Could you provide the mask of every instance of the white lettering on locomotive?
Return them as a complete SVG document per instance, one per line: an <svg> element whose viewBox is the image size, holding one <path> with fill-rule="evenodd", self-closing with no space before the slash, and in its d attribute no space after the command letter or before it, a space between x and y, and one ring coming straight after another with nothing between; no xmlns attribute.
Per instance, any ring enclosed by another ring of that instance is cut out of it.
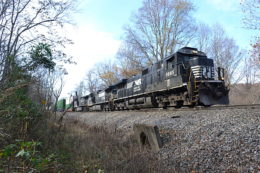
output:
<svg viewBox="0 0 260 173"><path fill-rule="evenodd" d="M127 89L129 89L133 87L133 82L129 82L131 83L127 83Z"/></svg>
<svg viewBox="0 0 260 173"><path fill-rule="evenodd" d="M136 80L134 81L135 85L141 85L141 79Z"/></svg>
<svg viewBox="0 0 260 173"><path fill-rule="evenodd" d="M138 79L134 81L134 92L140 91L141 89L141 79Z"/></svg>
<svg viewBox="0 0 260 173"><path fill-rule="evenodd" d="M98 94L98 95L100 98L105 97L105 92L103 91Z"/></svg>
<svg viewBox="0 0 260 173"><path fill-rule="evenodd" d="M167 87L170 87L170 79L166 80L167 84Z"/></svg>
<svg viewBox="0 0 260 173"><path fill-rule="evenodd" d="M172 71L166 72L166 77L173 76L175 74L173 69Z"/></svg>
<svg viewBox="0 0 260 173"><path fill-rule="evenodd" d="M134 86L134 87L133 91L136 92L141 90L141 85L137 85L139 86Z"/></svg>

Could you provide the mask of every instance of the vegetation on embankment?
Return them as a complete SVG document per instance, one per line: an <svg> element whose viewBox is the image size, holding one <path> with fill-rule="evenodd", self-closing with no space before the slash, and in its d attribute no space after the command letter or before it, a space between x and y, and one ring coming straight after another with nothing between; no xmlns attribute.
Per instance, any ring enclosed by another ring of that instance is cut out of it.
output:
<svg viewBox="0 0 260 173"><path fill-rule="evenodd" d="M5 140L1 140L0 143L1 150L0 151L0 172L94 172L161 172L167 169L162 167L162 163L160 163L157 156L144 148L140 148L131 136L125 136L125 134L120 131L116 131L112 132L101 126L90 127L76 120L63 122L61 121L60 117L56 118L52 115L46 113L38 116L42 117L32 123L26 122L31 125L27 127L26 137L22 138L19 130L20 126L18 124L16 129L5 130L5 134L10 133L15 134L17 133L16 137L8 135L9 136L4 136ZM1 127L6 127L2 124L1 122Z"/></svg>

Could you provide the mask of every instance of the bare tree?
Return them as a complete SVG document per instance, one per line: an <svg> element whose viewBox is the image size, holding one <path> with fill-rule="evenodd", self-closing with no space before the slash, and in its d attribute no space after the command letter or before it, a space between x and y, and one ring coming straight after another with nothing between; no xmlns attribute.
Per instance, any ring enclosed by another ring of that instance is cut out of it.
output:
<svg viewBox="0 0 260 173"><path fill-rule="evenodd" d="M250 29L259 30L260 28L260 1L258 0L242 0L241 4L242 6L242 10L244 14L243 22L246 28Z"/></svg>
<svg viewBox="0 0 260 173"><path fill-rule="evenodd" d="M257 68L258 67L260 70L260 37L256 42L256 43L252 45L252 48L251 55L254 60L254 62Z"/></svg>
<svg viewBox="0 0 260 173"><path fill-rule="evenodd" d="M98 91L103 89L113 83L113 76L111 76L109 75L111 71L109 71L114 69L112 68L111 67L111 63L98 63L91 69L87 72L83 80L78 84L74 90L75 90L80 97L88 93L94 93ZM114 74L114 70L112 73Z"/></svg>
<svg viewBox="0 0 260 173"><path fill-rule="evenodd" d="M249 55L248 57L247 55L244 59L243 66L244 64L243 75L244 73L245 82L247 87L252 86L250 85L255 84L257 77L257 71L259 71L255 65L254 59Z"/></svg>
<svg viewBox="0 0 260 173"><path fill-rule="evenodd" d="M104 88L113 84L120 80L120 69L117 65L112 63L113 62L107 61L109 62L104 62L96 64L96 67L94 68L98 77L101 81L101 88Z"/></svg>
<svg viewBox="0 0 260 173"><path fill-rule="evenodd" d="M59 35L56 29L63 26L64 23L68 22L68 13L71 12L73 5L72 0L62 0L64 1L56 0L1 0L0 3L0 58L0 80L3 82L7 77L11 70L11 63L19 61L22 64L27 62L27 58L26 54L30 47L40 42L44 42L51 43L55 48L55 45L62 45L68 41L70 41L60 36Z"/></svg>
<svg viewBox="0 0 260 173"><path fill-rule="evenodd" d="M95 69L92 69L88 71L85 78L86 84L87 86L87 90L90 92L88 93L93 93L97 91L100 87L100 82L94 70Z"/></svg>
<svg viewBox="0 0 260 173"><path fill-rule="evenodd" d="M255 43L251 45L251 51L250 49L249 54L246 61L248 63L245 63L245 69L250 68L243 74L247 74L246 82L248 82L248 76L249 78L249 82L252 84L256 83L254 82L259 82L260 76L260 43L260 39L258 39ZM249 64L249 67L246 66L248 66Z"/></svg>
<svg viewBox="0 0 260 173"><path fill-rule="evenodd" d="M241 62L245 54L245 51L240 49L238 45L236 44L235 40L227 36L226 32L225 31L221 25L217 24L216 24L211 27L208 26L204 24L199 24L198 29L197 36L195 41L193 44L201 50L205 52L209 58L211 58L214 60L215 68L220 67L224 68L226 70L226 74L225 79L228 85L239 82L244 76L242 71L243 71Z"/></svg>
<svg viewBox="0 0 260 173"><path fill-rule="evenodd" d="M226 81L228 85L239 82L242 78L241 72L240 74L239 71L239 66L242 59L244 55L244 51L240 50L238 45L236 44L234 39L227 37L225 31L220 24L215 24L217 25L213 26L212 32L212 36L209 49L210 50L209 55L215 62L215 66L224 68L226 71Z"/></svg>
<svg viewBox="0 0 260 173"><path fill-rule="evenodd" d="M123 43L119 49L117 53L117 57L119 61L123 73L122 73L124 77L130 77L138 73L139 72L148 65L146 59L142 59L144 58L138 53L137 55L137 49L132 45L126 44L128 43Z"/></svg>
<svg viewBox="0 0 260 173"><path fill-rule="evenodd" d="M64 86L64 75L67 75L67 71L64 69L56 66L55 70L51 71L44 69L42 69L38 70L36 74L34 74L32 82L31 82L29 95L32 100L37 103L41 103L46 110L51 110L55 109L56 103L58 100Z"/></svg>
<svg viewBox="0 0 260 173"><path fill-rule="evenodd" d="M210 27L207 25L203 23L199 23L198 25L196 37L195 42L196 46L194 47L197 47L200 51L207 52L209 51L209 47L211 46L209 46L211 39L211 32L212 32Z"/></svg>
<svg viewBox="0 0 260 173"><path fill-rule="evenodd" d="M241 4L242 10L244 14L243 23L244 25L247 29L259 31L260 29L260 1L258 0L242 0ZM254 39L252 41L250 53L251 56L250 60L253 61L254 67L253 65L254 70L259 69L260 69L260 39L259 35L256 35Z"/></svg>
<svg viewBox="0 0 260 173"><path fill-rule="evenodd" d="M82 97L83 96L87 93L87 89L86 84L84 80L82 80L76 87L74 90L76 92L77 92L78 97Z"/></svg>
<svg viewBox="0 0 260 173"><path fill-rule="evenodd" d="M144 0L142 6L134 16L133 15L132 24L125 27L124 41L121 48L118 53L118 59L127 59L137 65L136 69L139 69L143 67L151 64L160 60L168 55L172 54L179 46L184 46L188 44L195 35L196 26L195 28L193 17L191 17L191 13L194 9L193 4L188 0Z"/></svg>
<svg viewBox="0 0 260 173"><path fill-rule="evenodd" d="M53 75L53 79L54 78L56 79L54 84L53 86L54 88L53 93L54 101L55 99L54 106L54 110L56 113L57 109L57 104L59 99L65 83L64 84L63 76L67 74L67 72L63 70L61 71L60 71Z"/></svg>
<svg viewBox="0 0 260 173"><path fill-rule="evenodd" d="M138 59L134 59L133 57L129 56L128 57L120 60L119 63L118 67L120 72L120 77L123 78L129 78L141 72L141 70L145 67L140 65L142 64L140 63L138 63Z"/></svg>

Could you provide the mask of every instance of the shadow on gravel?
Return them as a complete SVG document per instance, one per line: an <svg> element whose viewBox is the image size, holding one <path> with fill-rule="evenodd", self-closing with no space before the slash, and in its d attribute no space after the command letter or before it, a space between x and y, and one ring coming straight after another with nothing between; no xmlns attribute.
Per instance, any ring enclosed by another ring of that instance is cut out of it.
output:
<svg viewBox="0 0 260 173"><path fill-rule="evenodd" d="M173 119L180 118L180 116L172 116L171 118Z"/></svg>

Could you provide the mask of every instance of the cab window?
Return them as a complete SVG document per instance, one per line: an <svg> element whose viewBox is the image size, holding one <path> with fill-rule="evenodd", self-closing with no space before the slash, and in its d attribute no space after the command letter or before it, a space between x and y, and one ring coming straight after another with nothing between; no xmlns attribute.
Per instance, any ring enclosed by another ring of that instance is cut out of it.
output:
<svg viewBox="0 0 260 173"><path fill-rule="evenodd" d="M175 65L174 67L174 57L171 57L171 58L167 60L167 70L171 70L174 69Z"/></svg>

